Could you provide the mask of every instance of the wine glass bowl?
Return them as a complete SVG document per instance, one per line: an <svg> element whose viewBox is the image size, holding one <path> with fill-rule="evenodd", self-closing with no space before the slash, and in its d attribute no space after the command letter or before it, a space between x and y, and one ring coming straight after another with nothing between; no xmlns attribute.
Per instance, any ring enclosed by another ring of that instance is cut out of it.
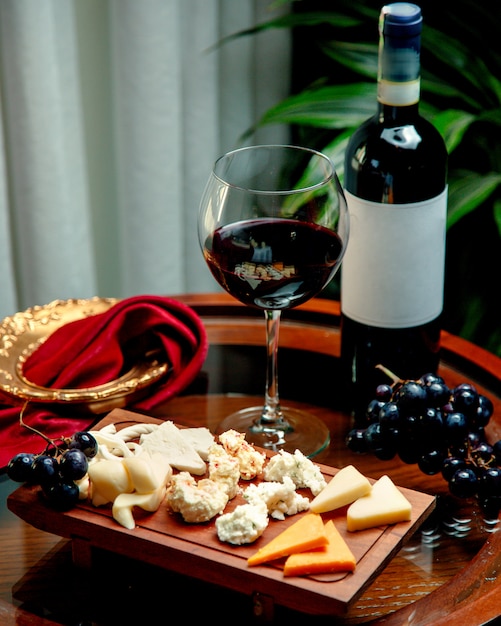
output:
<svg viewBox="0 0 501 626"><path fill-rule="evenodd" d="M242 410L228 417L219 425L219 433L231 428L245 433L248 440L263 447L293 451L297 448L310 457L328 445L329 433L322 421L311 415L280 406L278 390L277 357L280 311L300 305L322 291L339 267L348 241L349 223L346 202L332 163L325 155L310 149L294 146L266 145L247 147L227 153L216 161L201 200L198 224L199 241L207 264L216 281L229 293L244 304L264 310L267 330L267 368L264 405Z"/></svg>

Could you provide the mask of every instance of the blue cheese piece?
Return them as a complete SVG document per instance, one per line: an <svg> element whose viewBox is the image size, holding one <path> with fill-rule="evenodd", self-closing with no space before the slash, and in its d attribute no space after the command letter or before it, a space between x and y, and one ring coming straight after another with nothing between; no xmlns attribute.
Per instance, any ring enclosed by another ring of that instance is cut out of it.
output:
<svg viewBox="0 0 501 626"><path fill-rule="evenodd" d="M266 505L261 499L252 504L249 503L237 506L233 511L222 515L217 518L215 522L217 534L220 541L226 542L235 545L241 545L251 543L261 536L267 527L269 522L268 513Z"/></svg>
<svg viewBox="0 0 501 626"><path fill-rule="evenodd" d="M279 453L271 457L267 465L264 470L264 479L267 481L275 481L282 482L285 476L289 476L295 484L297 488L309 488L314 496L318 495L325 487L327 483L320 470L320 468L304 455L300 450L296 449L294 454L281 449Z"/></svg>
<svg viewBox="0 0 501 626"><path fill-rule="evenodd" d="M244 499L250 504L258 504L260 501L265 503L268 513L273 519L284 520L286 515L289 516L309 509L310 503L308 498L297 493L295 484L289 476L284 476L283 482L262 482L257 485L253 483L247 487L243 494Z"/></svg>
<svg viewBox="0 0 501 626"><path fill-rule="evenodd" d="M166 492L165 500L171 510L181 514L184 520L189 523L203 523L222 513L228 502L228 495L222 485L210 479L202 479L197 482L192 475L184 471L173 476Z"/></svg>

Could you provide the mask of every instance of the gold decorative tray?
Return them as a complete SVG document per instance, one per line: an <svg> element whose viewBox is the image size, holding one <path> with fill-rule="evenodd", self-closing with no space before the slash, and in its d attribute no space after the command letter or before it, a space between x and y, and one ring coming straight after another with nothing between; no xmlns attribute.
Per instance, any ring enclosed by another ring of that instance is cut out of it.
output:
<svg viewBox="0 0 501 626"><path fill-rule="evenodd" d="M110 506L96 508L89 504L80 504L68 512L62 513L52 509L41 499L38 487L20 486L8 499L8 508L25 521L40 529L72 540L74 557L79 565L92 566L91 548L100 548L173 571L203 580L250 595L265 595L277 604L308 613L336 615L344 614L401 547L413 534L435 507L435 497L413 490L400 488L413 507L411 521L354 532L347 531L345 509L321 515L326 520L331 518L357 559L356 569L353 573L329 574L286 578L278 565L247 566L249 556L305 513L299 513L282 521L272 520L262 537L252 544L236 547L218 540L214 520L204 524L187 524L176 514L171 513L164 503L154 514L134 509L136 528L128 531L113 519ZM160 420L121 409L115 409L96 425L95 430L113 422L118 429L138 423L160 423ZM319 464L324 475L328 480L339 470ZM228 510L243 502L241 496L236 496Z"/></svg>
<svg viewBox="0 0 501 626"><path fill-rule="evenodd" d="M90 299L56 300L46 305L33 307L2 320L0 324L0 391L15 401L29 401L43 403L66 403L80 405L93 413L102 413L117 406L123 406L131 400L130 396L153 384L166 374L169 365L158 361L157 355L144 355L144 359L132 366L130 370L120 377L101 385L85 388L49 388L37 385L27 379L23 373L23 366L32 353L47 340L50 335L65 324L105 312L120 300L95 297Z"/></svg>

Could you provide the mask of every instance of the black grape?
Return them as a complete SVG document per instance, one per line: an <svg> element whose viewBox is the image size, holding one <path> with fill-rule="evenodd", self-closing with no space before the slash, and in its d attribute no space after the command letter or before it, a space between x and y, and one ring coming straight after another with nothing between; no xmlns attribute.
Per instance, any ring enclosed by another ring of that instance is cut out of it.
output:
<svg viewBox="0 0 501 626"><path fill-rule="evenodd" d="M450 456L444 459L441 470L443 477L448 483L458 469L465 469L467 465L465 459L460 457Z"/></svg>
<svg viewBox="0 0 501 626"><path fill-rule="evenodd" d="M15 455L9 462L7 466L7 476L12 480L16 482L27 482L31 480L32 476L32 466L35 456L33 453L28 453L22 452Z"/></svg>
<svg viewBox="0 0 501 626"><path fill-rule="evenodd" d="M59 464L61 477L70 480L80 480L86 475L88 468L88 462L87 457L81 449L75 448L71 448L62 454Z"/></svg>
<svg viewBox="0 0 501 626"><path fill-rule="evenodd" d="M59 462L55 457L44 454L40 454L33 459L32 470L33 481L37 484L43 486L47 485L48 486L59 480Z"/></svg>
<svg viewBox="0 0 501 626"><path fill-rule="evenodd" d="M98 446L97 442L95 438L91 433L84 431L77 431L71 438L69 442L69 449L78 449L82 450L86 457L90 459L96 456L98 450Z"/></svg>
<svg viewBox="0 0 501 626"><path fill-rule="evenodd" d="M467 468L464 469L460 469L455 472L449 482L449 488L452 494L460 498L468 498L477 494L478 484L477 476L473 469Z"/></svg>
<svg viewBox="0 0 501 626"><path fill-rule="evenodd" d="M346 444L349 449L353 452L360 453L366 452L368 449L367 444L364 437L364 429L360 428L351 429L346 438Z"/></svg>
<svg viewBox="0 0 501 626"><path fill-rule="evenodd" d="M59 510L66 511L72 508L79 501L80 491L76 482L84 478L87 474L89 461L98 453L98 444L95 438L91 433L84 431L78 431L74 435L56 440L48 439L42 435L46 443L45 449L39 454L23 452L16 454L9 462L7 466L7 475L12 480L23 483L27 482L39 486L47 501L50 505Z"/></svg>
<svg viewBox="0 0 501 626"><path fill-rule="evenodd" d="M73 482L58 481L42 489L44 494L50 504L59 511L68 511L76 505L79 499L79 490L77 485Z"/></svg>
<svg viewBox="0 0 501 626"><path fill-rule="evenodd" d="M501 440L491 444L487 441L485 430L494 412L493 402L487 397L479 393L472 383L466 382L450 388L442 377L433 373L426 373L416 380L402 380L385 370L393 380L392 384L379 383L365 413L365 423L356 425L347 436L346 443L350 450L357 453L371 453L382 461L392 459L396 454L405 464L416 464L423 473L429 475L440 474L447 483L451 494L459 498L477 498L479 506L486 518L501 511Z"/></svg>

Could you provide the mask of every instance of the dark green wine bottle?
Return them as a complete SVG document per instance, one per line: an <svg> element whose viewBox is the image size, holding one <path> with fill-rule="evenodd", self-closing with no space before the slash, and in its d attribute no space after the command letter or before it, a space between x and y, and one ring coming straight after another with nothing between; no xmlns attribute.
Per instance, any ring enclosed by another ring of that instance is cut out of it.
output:
<svg viewBox="0 0 501 626"><path fill-rule="evenodd" d="M382 364L402 378L416 378L437 368L440 342L441 316L443 306L447 193L447 152L441 134L419 114L420 80L420 46L422 19L420 6L408 3L393 3L382 8L379 25L379 64L376 114L362 125L351 137L345 155L345 189L350 215L350 239L341 272L341 365L348 393L348 407L357 416L363 415L368 401L373 397L377 383L389 380L376 366Z"/></svg>

